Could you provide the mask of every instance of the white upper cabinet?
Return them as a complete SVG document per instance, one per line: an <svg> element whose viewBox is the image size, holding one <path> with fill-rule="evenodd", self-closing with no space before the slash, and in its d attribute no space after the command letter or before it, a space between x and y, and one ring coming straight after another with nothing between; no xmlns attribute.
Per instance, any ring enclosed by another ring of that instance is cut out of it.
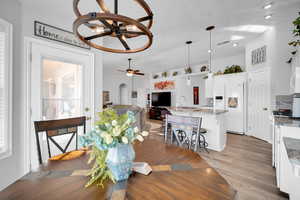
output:
<svg viewBox="0 0 300 200"><path fill-rule="evenodd" d="M208 98L213 98L214 96L214 80L213 78L209 78L205 80L205 97Z"/></svg>
<svg viewBox="0 0 300 200"><path fill-rule="evenodd" d="M292 66L292 70L290 82L290 92L291 94L296 93L300 93L300 51L299 47L298 50L297 54L293 57Z"/></svg>

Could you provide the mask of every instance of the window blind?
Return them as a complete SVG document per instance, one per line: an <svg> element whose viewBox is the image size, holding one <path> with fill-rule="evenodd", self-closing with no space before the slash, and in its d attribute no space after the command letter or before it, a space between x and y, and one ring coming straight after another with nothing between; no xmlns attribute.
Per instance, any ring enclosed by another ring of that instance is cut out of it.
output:
<svg viewBox="0 0 300 200"><path fill-rule="evenodd" d="M5 79L4 75L5 71L5 34L4 32L0 32L0 150L5 148L5 125L5 83Z"/></svg>

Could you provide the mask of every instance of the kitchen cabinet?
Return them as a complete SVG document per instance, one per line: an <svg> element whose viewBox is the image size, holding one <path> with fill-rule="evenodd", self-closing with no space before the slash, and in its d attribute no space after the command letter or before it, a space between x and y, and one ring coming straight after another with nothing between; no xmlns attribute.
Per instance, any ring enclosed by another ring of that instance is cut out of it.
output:
<svg viewBox="0 0 300 200"><path fill-rule="evenodd" d="M286 137L300 139L300 127L287 124L276 124L276 120L273 120L273 148L272 146L273 154L273 165L276 169L276 178L277 186L281 191L289 194L291 200L300 199L300 190L299 192L300 184L300 177L297 175L298 171L292 165L288 157L287 151L284 143L283 138Z"/></svg>
<svg viewBox="0 0 300 200"><path fill-rule="evenodd" d="M212 78L207 78L205 81L205 97L208 98L213 98L214 94L213 96L214 83L214 79Z"/></svg>

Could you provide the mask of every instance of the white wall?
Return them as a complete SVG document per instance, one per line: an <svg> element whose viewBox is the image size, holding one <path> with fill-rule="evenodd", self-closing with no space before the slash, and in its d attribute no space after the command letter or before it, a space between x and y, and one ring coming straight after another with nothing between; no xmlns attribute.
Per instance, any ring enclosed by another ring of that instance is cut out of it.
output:
<svg viewBox="0 0 300 200"><path fill-rule="evenodd" d="M126 76L126 74L121 72L117 72L116 70L112 70L108 68L104 68L103 74L103 90L105 91L109 91L110 93L110 101L114 104L120 104L119 87L121 84L125 84L128 86L128 90L129 94L128 95L129 99L128 102L129 104L138 105L143 107L145 106L140 103L135 101L131 102L132 81L131 77ZM149 86L149 78L146 74L146 76L134 76L133 79L133 91L146 90L148 90Z"/></svg>
<svg viewBox="0 0 300 200"><path fill-rule="evenodd" d="M24 76L25 72L22 66L21 61L21 51L23 43L21 39L22 32L21 19L21 6L17 0L5 0L1 1L0 10L0 18L1 18L9 22L13 25L13 119L12 136L13 144L12 148L13 154L9 157L0 161L0 191L8 185L12 183L23 175L22 161L23 157L23 139L25 127L24 107L25 103L25 78Z"/></svg>
<svg viewBox="0 0 300 200"><path fill-rule="evenodd" d="M246 69L245 52L243 52L241 53L236 55L220 58L216 59L212 59L212 71L214 72L218 72L219 70L223 72L226 68L226 67L234 65L239 65L244 70Z"/></svg>
<svg viewBox="0 0 300 200"><path fill-rule="evenodd" d="M22 5L22 9L23 15L22 14L23 36L26 37L31 37L59 44L60 45L64 45L69 47L78 48L73 46L49 40L34 36L34 20L38 21L54 26L70 31L72 31L72 26L74 19L67 18L63 18L60 16L53 14L53 10L49 10L45 9L46 10L33 9L26 5ZM103 77L103 63L102 52L98 50L92 49L91 50L95 55L95 88L94 92L95 96L94 103L95 101L95 116L97 117L96 113L102 109L102 101ZM79 48L81 51L85 49Z"/></svg>

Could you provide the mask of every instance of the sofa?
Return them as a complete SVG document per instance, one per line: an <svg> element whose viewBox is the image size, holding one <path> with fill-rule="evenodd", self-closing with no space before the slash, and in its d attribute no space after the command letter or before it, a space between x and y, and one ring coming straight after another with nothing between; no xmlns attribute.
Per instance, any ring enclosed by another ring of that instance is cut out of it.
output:
<svg viewBox="0 0 300 200"><path fill-rule="evenodd" d="M112 105L108 107L112 109L113 109L120 115L126 113L128 111L132 111L135 115L136 119L135 126L137 126L140 130L144 130L145 128L145 112L143 108L137 106L129 105Z"/></svg>

